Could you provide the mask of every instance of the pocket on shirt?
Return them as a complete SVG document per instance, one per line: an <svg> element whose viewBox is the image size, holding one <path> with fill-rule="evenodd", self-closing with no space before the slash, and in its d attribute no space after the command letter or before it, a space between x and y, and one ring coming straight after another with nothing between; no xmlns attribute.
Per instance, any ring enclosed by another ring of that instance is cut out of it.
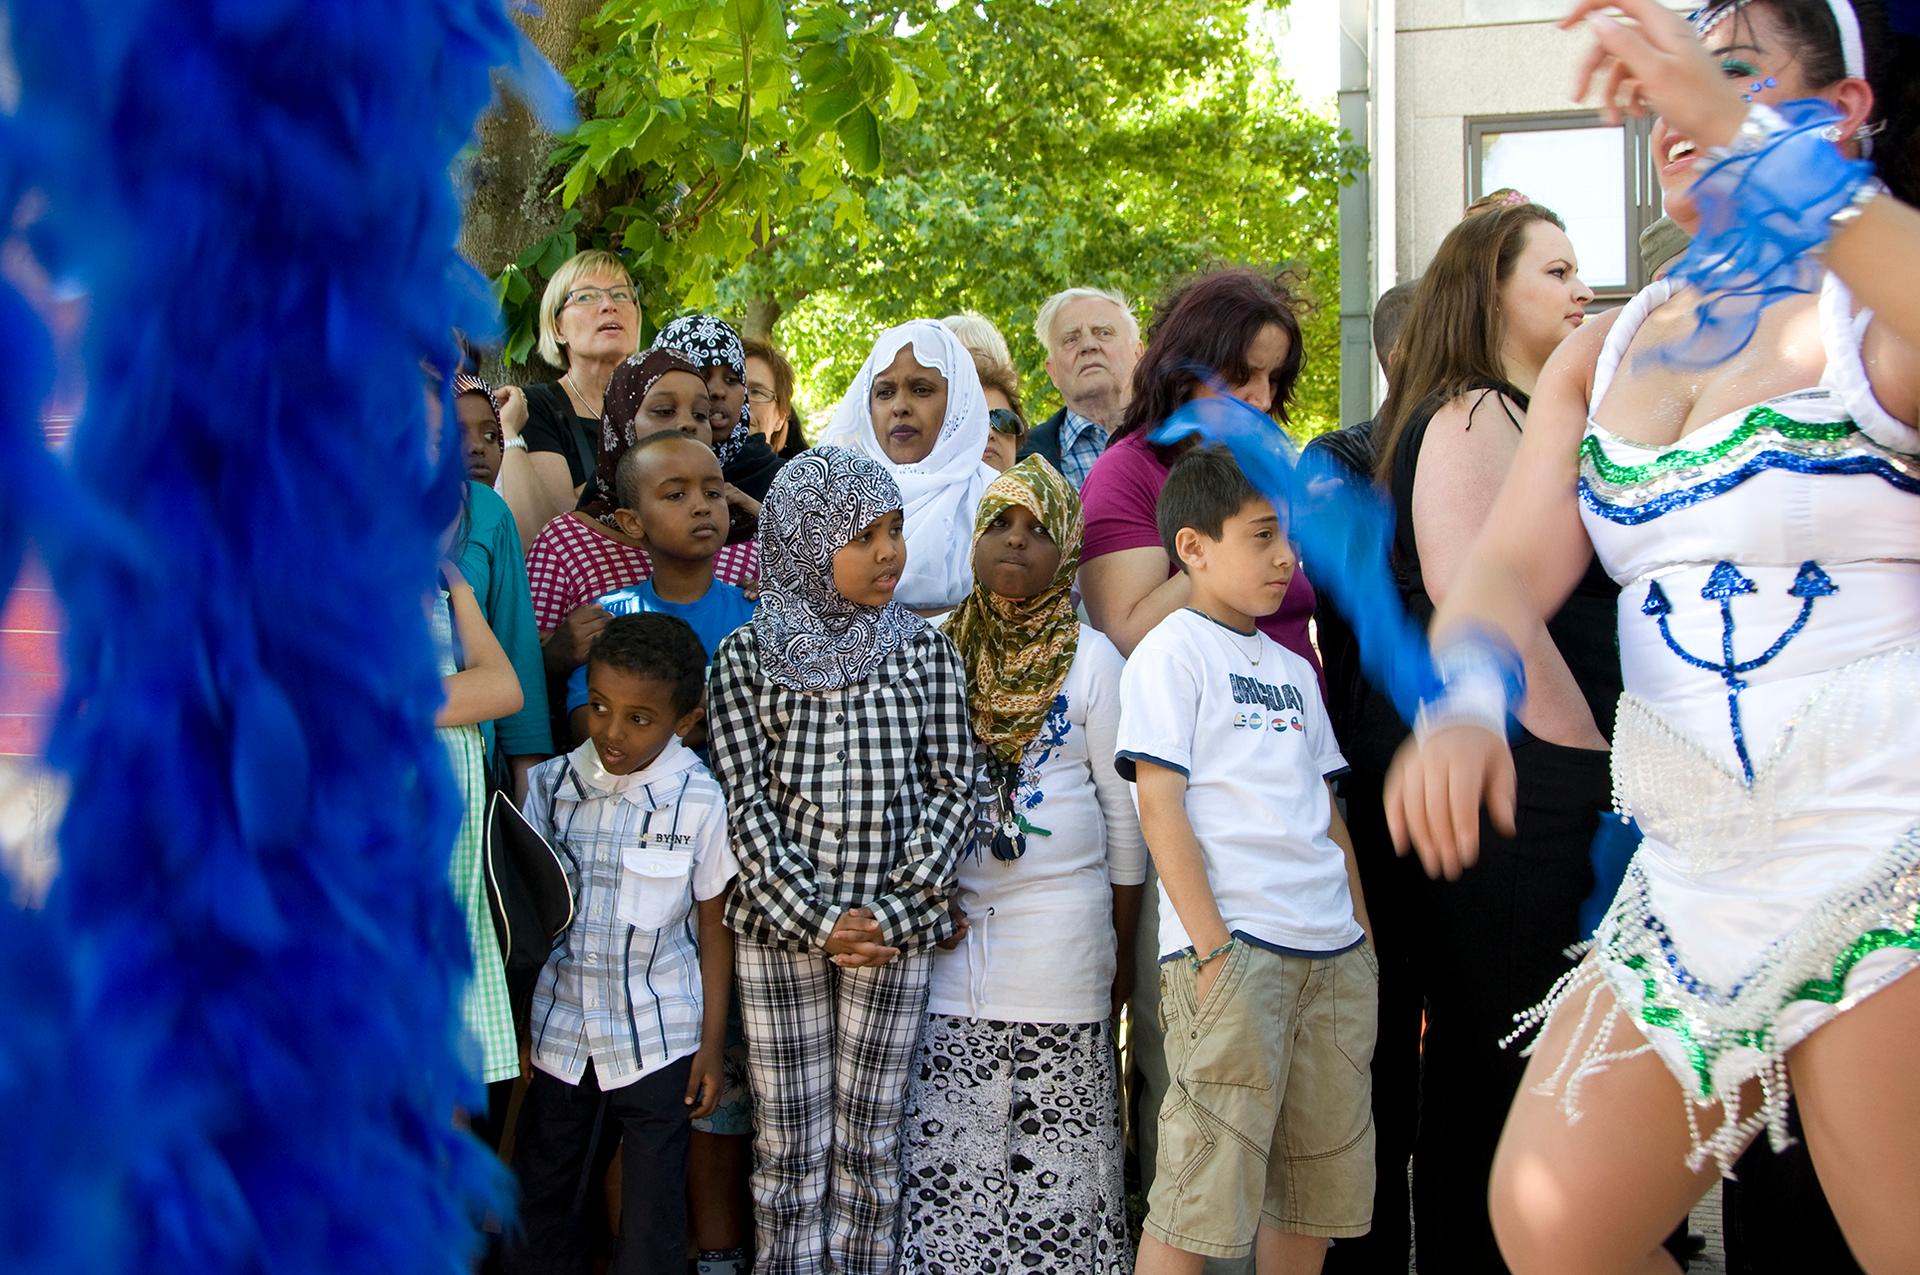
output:
<svg viewBox="0 0 1920 1275"><path fill-rule="evenodd" d="M687 852L636 847L626 850L622 857L623 872L616 907L616 914L620 920L639 929L659 930L685 916L691 905L691 885L692 855Z"/></svg>

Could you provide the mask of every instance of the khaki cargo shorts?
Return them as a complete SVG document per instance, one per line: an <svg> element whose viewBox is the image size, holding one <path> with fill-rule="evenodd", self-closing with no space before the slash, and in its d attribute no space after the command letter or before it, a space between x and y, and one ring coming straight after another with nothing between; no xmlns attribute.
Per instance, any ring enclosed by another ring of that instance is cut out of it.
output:
<svg viewBox="0 0 1920 1275"><path fill-rule="evenodd" d="M1161 966L1161 1010L1169 1084L1159 1116L1159 1151L1145 1228L1164 1243L1188 1252L1228 1258L1248 1254L1261 1224L1299 1234L1340 1238L1364 1235L1370 1228L1375 1169L1369 1068L1377 1030L1378 965L1366 944L1330 958L1286 956L1241 940L1235 942L1203 1006L1194 1005L1194 969L1182 959Z"/></svg>

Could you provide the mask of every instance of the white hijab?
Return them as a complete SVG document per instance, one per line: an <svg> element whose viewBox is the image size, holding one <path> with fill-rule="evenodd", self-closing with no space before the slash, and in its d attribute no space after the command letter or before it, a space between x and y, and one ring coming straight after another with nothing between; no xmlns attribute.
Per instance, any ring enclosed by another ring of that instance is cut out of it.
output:
<svg viewBox="0 0 1920 1275"><path fill-rule="evenodd" d="M973 518L986 487L999 475L982 460L988 434L987 410L973 357L950 330L936 321L920 318L882 332L818 442L843 447L874 460L893 477L903 497L907 561L895 599L912 608L928 610L954 607L973 590L971 569ZM944 375L948 390L946 413L933 449L925 459L913 465L898 465L883 452L869 406L873 381L910 342L917 362Z"/></svg>

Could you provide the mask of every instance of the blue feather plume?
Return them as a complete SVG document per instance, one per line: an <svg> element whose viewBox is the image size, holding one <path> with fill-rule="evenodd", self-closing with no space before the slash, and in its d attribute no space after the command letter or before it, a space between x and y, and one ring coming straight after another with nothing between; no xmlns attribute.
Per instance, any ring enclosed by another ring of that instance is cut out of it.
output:
<svg viewBox="0 0 1920 1275"><path fill-rule="evenodd" d="M1407 613L1389 568L1394 513L1366 476L1356 474L1335 457L1315 450L1300 454L1270 416L1219 387L1217 376L1202 370L1214 389L1183 404L1151 435L1155 443L1170 444L1192 438L1227 447L1250 483L1289 519L1289 533L1299 546L1315 588L1333 596L1354 629L1363 670L1407 722L1412 722L1422 700L1433 697L1440 685L1423 630Z"/></svg>
<svg viewBox="0 0 1920 1275"><path fill-rule="evenodd" d="M503 1175L482 1145L453 1126L453 1109L482 1100L465 1066L458 1003L469 953L446 873L460 811L432 718L442 697L424 609L443 533L459 511L454 468L426 427L421 362L445 353L449 328L496 329L479 277L455 256L460 212L449 170L491 97L491 69L506 66L537 108L561 123L568 92L492 0L74 0L6 7L22 99L0 130L0 196L43 266L88 292L86 413L62 462L48 457L33 425L46 385L46 337L14 292L0 284L0 338L15 360L0 388L0 586L9 582L29 539L46 560L66 615L65 684L47 755L72 782L58 877L43 912L0 911L0 1145L10 1184L0 1195L0 1269L12 1274L465 1271L478 1245L477 1219L503 1205Z"/></svg>

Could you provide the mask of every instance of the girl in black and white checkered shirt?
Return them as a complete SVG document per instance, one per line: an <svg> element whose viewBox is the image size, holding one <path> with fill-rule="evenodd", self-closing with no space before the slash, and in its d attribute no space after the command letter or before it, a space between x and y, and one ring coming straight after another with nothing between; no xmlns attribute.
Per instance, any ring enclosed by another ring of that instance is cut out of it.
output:
<svg viewBox="0 0 1920 1275"><path fill-rule="evenodd" d="M849 1275L890 1275L894 1268L904 1093L928 998L932 945L955 930L949 907L958 856L973 833L976 754L966 708L964 671L950 641L892 598L906 559L900 490L881 466L846 450L824 447L798 455L781 471L762 505L762 591L754 620L722 643L711 667L709 712L714 770L725 792L740 877L726 916L737 937L738 978L756 1112L755 1199L759 1271L795 1275L830 1269Z"/></svg>

